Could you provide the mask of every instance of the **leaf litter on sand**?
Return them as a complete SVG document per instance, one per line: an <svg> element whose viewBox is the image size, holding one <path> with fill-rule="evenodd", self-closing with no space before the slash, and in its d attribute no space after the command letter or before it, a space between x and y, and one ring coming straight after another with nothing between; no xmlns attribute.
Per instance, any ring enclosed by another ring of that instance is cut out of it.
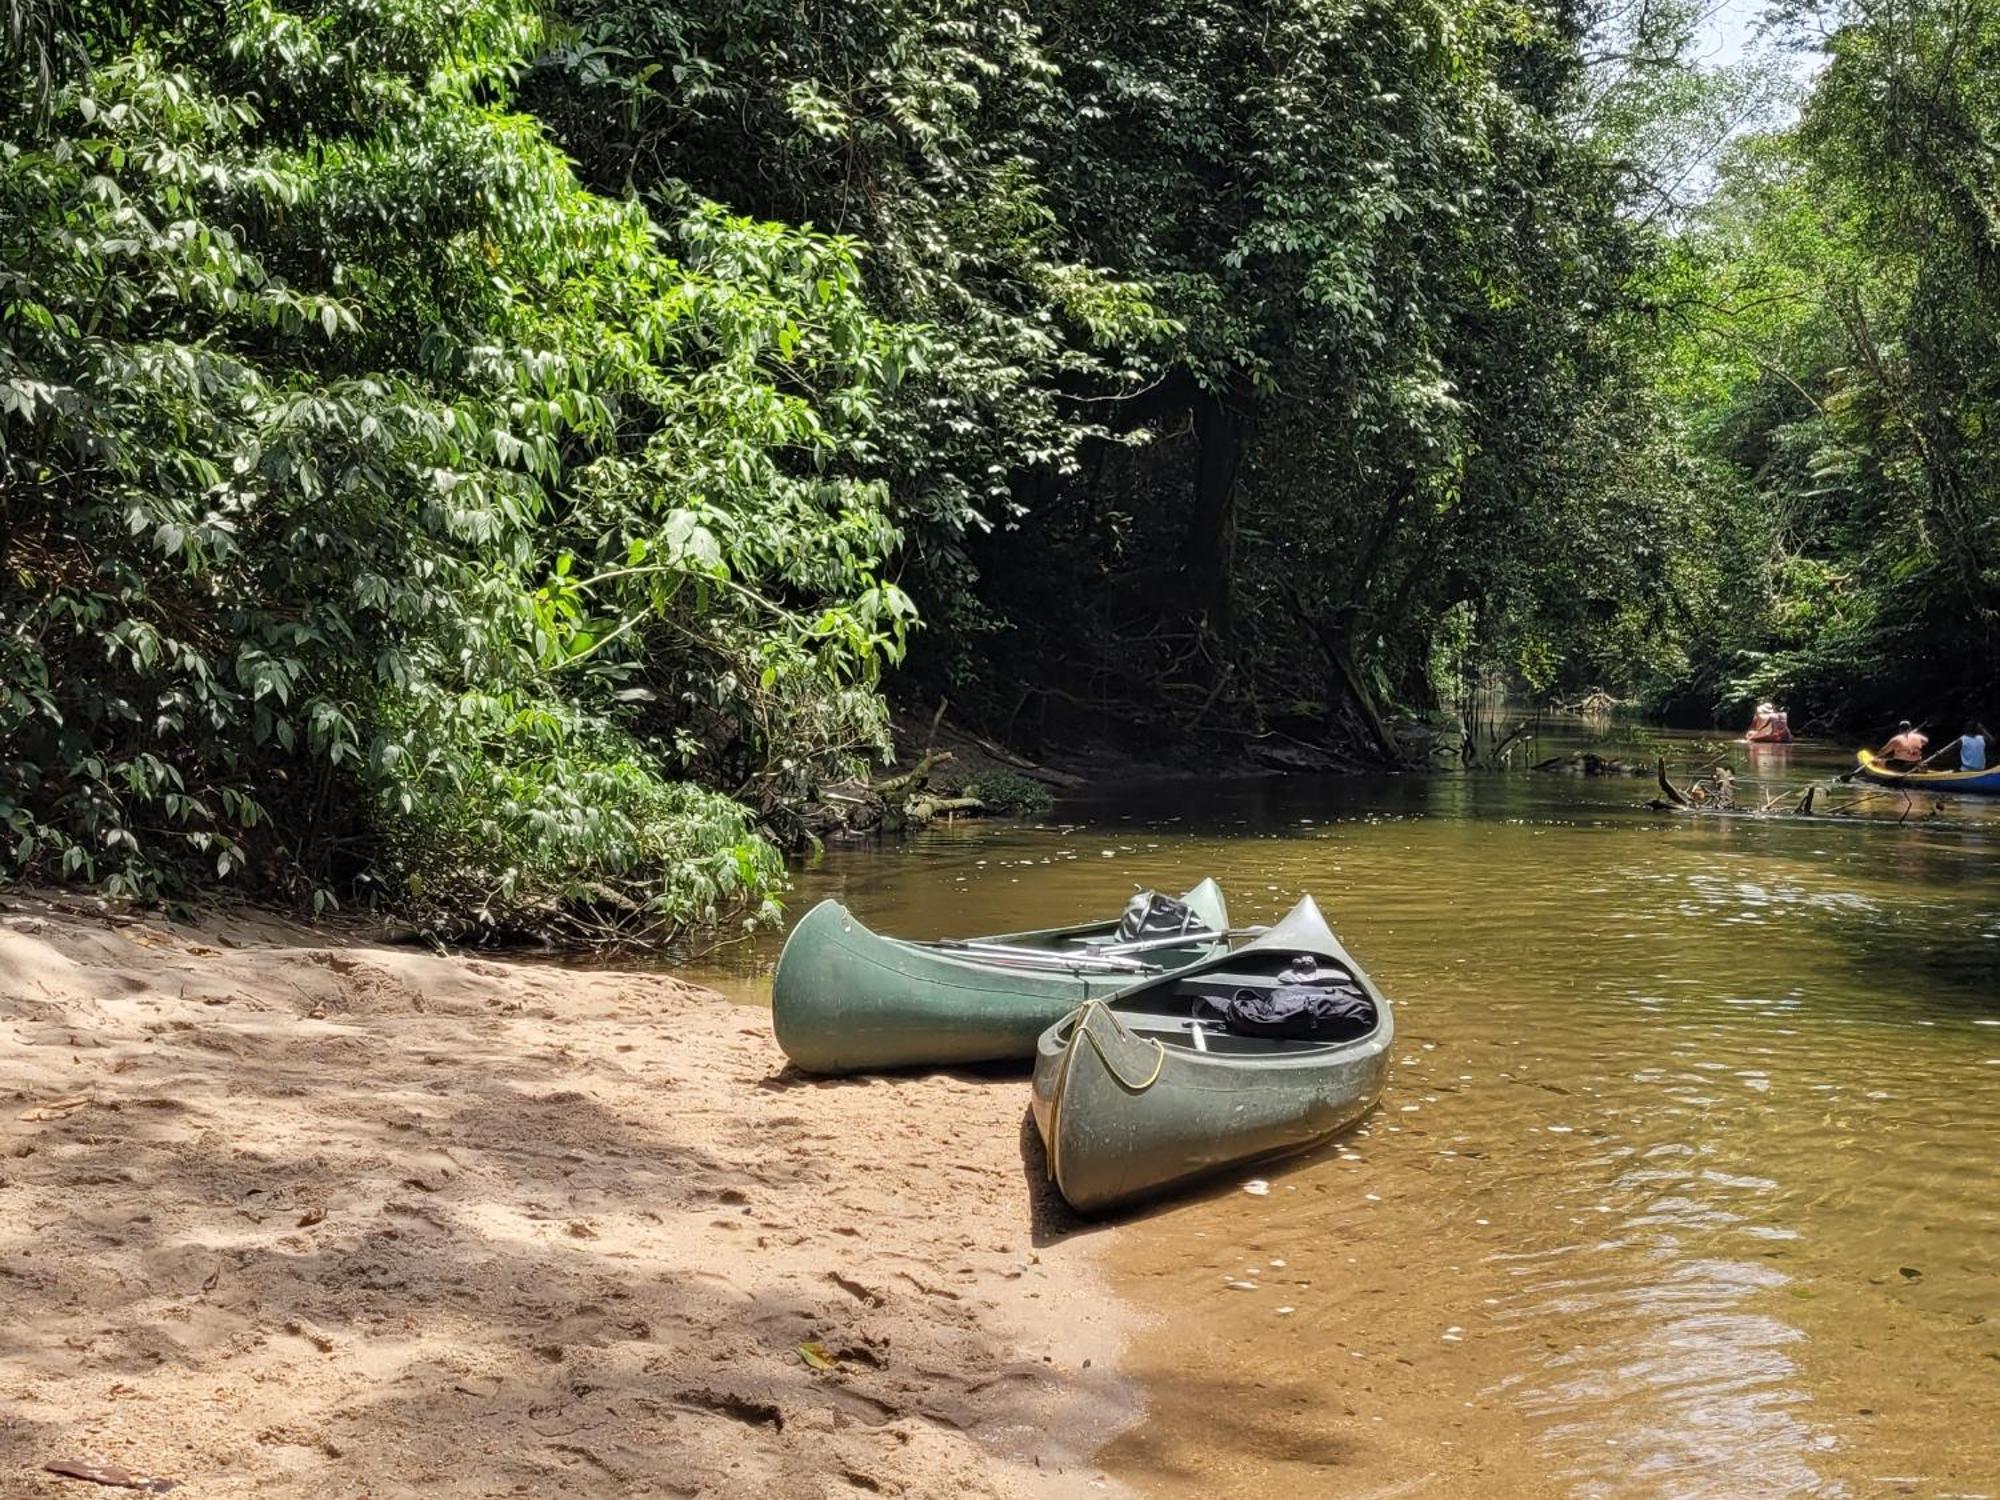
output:
<svg viewBox="0 0 2000 1500"><path fill-rule="evenodd" d="M82 1094L51 1101L45 1104L32 1107L16 1116L19 1121L43 1121L63 1118L93 1103L91 1095Z"/></svg>
<svg viewBox="0 0 2000 1500"><path fill-rule="evenodd" d="M176 1488L176 1481L162 1477L136 1473L115 1464L97 1464L79 1460L57 1460L44 1465L45 1472L111 1487L140 1490L156 1494L164 1494Z"/></svg>
<svg viewBox="0 0 2000 1500"><path fill-rule="evenodd" d="M817 1371L831 1370L838 1368L838 1359L818 1340L808 1340L798 1346L797 1351L802 1361L811 1368Z"/></svg>

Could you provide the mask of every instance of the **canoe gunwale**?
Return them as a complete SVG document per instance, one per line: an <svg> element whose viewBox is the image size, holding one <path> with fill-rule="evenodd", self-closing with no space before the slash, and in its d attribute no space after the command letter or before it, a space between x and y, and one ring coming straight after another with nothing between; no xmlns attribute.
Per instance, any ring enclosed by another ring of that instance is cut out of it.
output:
<svg viewBox="0 0 2000 1500"><path fill-rule="evenodd" d="M1374 1046L1387 1021L1388 1009L1379 996L1370 996L1376 1007L1376 1022L1361 1034L1326 1040L1310 1038L1246 1038L1271 1043L1270 1051L1231 1052L1206 1049L1188 1039L1187 1023L1161 1013L1120 1010L1123 991L1104 996L1088 998L1044 1034L1060 1043L1067 1028L1073 1045L1078 1029L1102 1055L1103 1047L1085 1022L1097 1011L1126 1038L1151 1045L1159 1051L1162 1068L1166 1058L1184 1058L1219 1069L1223 1075L1237 1069L1259 1072L1317 1069L1344 1060L1343 1054L1365 1055ZM1119 1081L1132 1092L1141 1092L1158 1078L1158 1070L1143 1084L1134 1084L1119 1074ZM1218 1022L1197 1021L1213 1027L1207 1035L1232 1035ZM1107 1064L1117 1075L1117 1067L1107 1058Z"/></svg>
<svg viewBox="0 0 2000 1500"><path fill-rule="evenodd" d="M1121 925L1122 916L1069 926L984 935L960 939L947 938L927 940L933 942L986 943L1032 946L1037 942L1055 942L1067 939L1087 940L1095 936L1114 936ZM1213 931L1226 934L1230 927L1225 898L1213 877L1206 877L1177 899L1195 909ZM922 946L926 940L888 939Z"/></svg>

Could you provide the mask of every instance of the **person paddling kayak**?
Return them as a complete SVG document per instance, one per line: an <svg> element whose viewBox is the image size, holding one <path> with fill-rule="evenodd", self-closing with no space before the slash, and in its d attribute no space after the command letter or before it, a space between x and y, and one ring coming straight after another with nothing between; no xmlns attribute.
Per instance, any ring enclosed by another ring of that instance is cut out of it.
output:
<svg viewBox="0 0 2000 1500"><path fill-rule="evenodd" d="M1899 724L1897 733L1884 743L1877 753L1879 759L1896 769L1910 769L1922 764L1929 738L1914 727L1910 720L1902 720Z"/></svg>
<svg viewBox="0 0 2000 1500"><path fill-rule="evenodd" d="M1926 766L1948 754L1956 751L1959 771L1983 771L1989 767L1989 738L1982 724L1976 721L1968 721L1961 736L1947 743L1921 763Z"/></svg>
<svg viewBox="0 0 2000 1500"><path fill-rule="evenodd" d="M1746 740L1753 743L1778 743L1789 742L1792 738L1788 720L1788 713L1766 700L1758 704L1754 711L1752 721L1745 735Z"/></svg>

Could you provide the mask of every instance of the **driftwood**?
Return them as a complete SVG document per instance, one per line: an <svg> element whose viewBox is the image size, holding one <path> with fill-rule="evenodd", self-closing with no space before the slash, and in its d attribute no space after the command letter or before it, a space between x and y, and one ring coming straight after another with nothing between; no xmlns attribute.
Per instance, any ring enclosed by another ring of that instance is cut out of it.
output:
<svg viewBox="0 0 2000 1500"><path fill-rule="evenodd" d="M915 824L929 823L938 817L958 813L984 813L985 805L979 798L970 796L947 796L939 797L922 796L909 799L905 805L905 814L909 822Z"/></svg>
<svg viewBox="0 0 2000 1500"><path fill-rule="evenodd" d="M887 799L921 789L936 766L952 761L955 757L951 751L931 751L924 754L913 768L907 771L871 784L871 790Z"/></svg>
<svg viewBox="0 0 2000 1500"><path fill-rule="evenodd" d="M1521 722L1503 736L1495 725L1492 739L1485 749L1480 749L1476 726L1468 727L1460 744L1459 753L1462 764L1495 771L1502 766L1505 757L1514 745L1532 737L1537 731L1537 721L1527 720ZM1537 770L1549 764L1545 761Z"/></svg>
<svg viewBox="0 0 2000 1500"><path fill-rule="evenodd" d="M1899 798L1903 808L1896 821L1903 824L1919 812L1917 798L1906 789L1871 790L1837 803L1821 796L1823 789L1819 784L1810 785L1795 797L1785 788L1769 794L1758 808L1738 807L1733 802L1733 777L1711 795L1700 781L1684 792L1669 781L1663 759L1658 766L1658 780L1662 794L1646 804L1654 810L1756 817L1761 816L1840 817L1888 796ZM1942 798L1932 798L1932 806L1920 815L1937 818L1945 808Z"/></svg>
<svg viewBox="0 0 2000 1500"><path fill-rule="evenodd" d="M881 826L887 811L887 802L865 779L857 779L821 788L817 805L804 814L803 824L806 835L815 841L834 836L848 836L870 832Z"/></svg>
<svg viewBox="0 0 2000 1500"><path fill-rule="evenodd" d="M1689 797L1672 783L1668 777L1664 755L1657 761L1657 781L1663 800L1656 800L1652 805L1658 807L1690 808L1694 805Z"/></svg>
<svg viewBox="0 0 2000 1500"><path fill-rule="evenodd" d="M1668 777L1664 756L1656 762L1656 780L1662 794L1648 805L1655 809L1731 813L1749 811L1738 807L1735 800L1736 778L1727 766L1719 765L1714 768L1712 785L1708 777L1699 778L1684 790L1675 786ZM1761 811L1768 810L1772 802L1767 802Z"/></svg>
<svg viewBox="0 0 2000 1500"><path fill-rule="evenodd" d="M1555 712L1573 714L1580 717L1598 719L1608 717L1615 712L1621 700L1601 689L1595 689L1571 703L1557 699L1551 700L1548 706Z"/></svg>

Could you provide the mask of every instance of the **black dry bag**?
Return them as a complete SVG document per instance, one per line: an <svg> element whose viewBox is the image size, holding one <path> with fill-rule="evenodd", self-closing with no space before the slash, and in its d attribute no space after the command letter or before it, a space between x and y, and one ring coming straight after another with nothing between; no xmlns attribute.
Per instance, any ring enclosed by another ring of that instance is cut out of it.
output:
<svg viewBox="0 0 2000 1500"><path fill-rule="evenodd" d="M1196 912L1184 902L1156 892L1144 891L1133 895L1119 922L1118 937L1122 943L1206 930L1206 925Z"/></svg>
<svg viewBox="0 0 2000 1500"><path fill-rule="evenodd" d="M1270 1038L1333 1040L1363 1035L1376 1025L1375 1005L1357 988L1344 984L1336 986L1282 985L1271 990L1238 989L1221 1008L1223 1024L1232 1033Z"/></svg>

